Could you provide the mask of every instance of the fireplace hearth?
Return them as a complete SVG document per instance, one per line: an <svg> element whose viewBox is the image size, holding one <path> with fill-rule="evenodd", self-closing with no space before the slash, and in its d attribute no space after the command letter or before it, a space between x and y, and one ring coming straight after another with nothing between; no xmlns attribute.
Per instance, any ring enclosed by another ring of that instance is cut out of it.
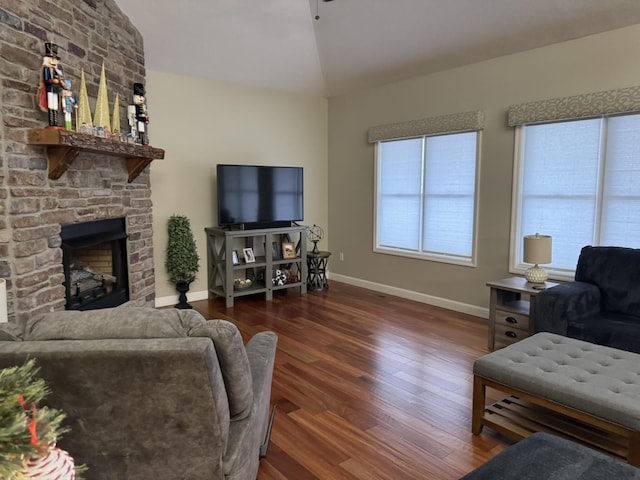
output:
<svg viewBox="0 0 640 480"><path fill-rule="evenodd" d="M63 225L61 233L67 310L89 310L119 306L129 300L128 264L126 227L124 218L110 219Z"/></svg>

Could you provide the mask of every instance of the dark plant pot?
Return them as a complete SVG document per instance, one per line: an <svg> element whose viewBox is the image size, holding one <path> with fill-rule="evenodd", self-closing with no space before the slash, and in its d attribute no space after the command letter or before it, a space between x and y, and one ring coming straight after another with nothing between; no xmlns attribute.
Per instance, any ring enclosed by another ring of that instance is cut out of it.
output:
<svg viewBox="0 0 640 480"><path fill-rule="evenodd" d="M192 309L193 307L187 302L187 298L186 294L189 290L190 283L185 282L178 282L176 285L176 289L179 293L178 303L174 308L183 309Z"/></svg>

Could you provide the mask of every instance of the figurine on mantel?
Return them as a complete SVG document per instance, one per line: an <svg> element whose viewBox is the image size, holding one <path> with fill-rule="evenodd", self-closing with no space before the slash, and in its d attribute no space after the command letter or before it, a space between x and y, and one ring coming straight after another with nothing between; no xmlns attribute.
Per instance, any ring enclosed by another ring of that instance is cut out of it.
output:
<svg viewBox="0 0 640 480"><path fill-rule="evenodd" d="M78 101L78 108L76 122L76 128L80 133L89 134L93 134L93 126L90 109L85 77L84 68L81 72L80 89Z"/></svg>
<svg viewBox="0 0 640 480"><path fill-rule="evenodd" d="M40 75L40 82L38 88L38 103L41 110L48 113L48 128L65 129L62 127L58 126L59 95L62 91L64 78L59 64L58 45L51 42L45 42L45 54L43 58L43 64Z"/></svg>
<svg viewBox="0 0 640 480"><path fill-rule="evenodd" d="M114 101L112 114L111 121L111 127L112 139L117 140L121 140L120 121L119 95L117 92Z"/></svg>
<svg viewBox="0 0 640 480"><path fill-rule="evenodd" d="M143 83L134 83L133 86L134 93L133 97L133 101L135 108L136 128L138 137L136 142L145 145L149 144L148 136L146 130L146 126L149 122L149 117L146 110L145 96L145 89Z"/></svg>
<svg viewBox="0 0 640 480"><path fill-rule="evenodd" d="M94 135L104 138L110 138L111 134L111 128L109 115L107 87L106 80L105 67L104 62L102 65L95 110L93 123L94 131Z"/></svg>
<svg viewBox="0 0 640 480"><path fill-rule="evenodd" d="M137 130L136 109L136 105L127 105L127 119L129 126L129 132L126 137L127 143L136 143L138 135L137 134Z"/></svg>
<svg viewBox="0 0 640 480"><path fill-rule="evenodd" d="M66 130L71 131L73 130L72 118L72 114L77 111L78 105L75 97L71 89L71 83L68 79L63 81L62 100L62 111L64 115L64 121Z"/></svg>

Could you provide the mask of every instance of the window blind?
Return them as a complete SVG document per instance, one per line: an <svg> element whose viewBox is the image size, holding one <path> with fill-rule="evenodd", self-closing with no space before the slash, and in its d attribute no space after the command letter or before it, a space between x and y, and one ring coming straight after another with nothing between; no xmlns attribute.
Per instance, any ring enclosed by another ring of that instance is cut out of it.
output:
<svg viewBox="0 0 640 480"><path fill-rule="evenodd" d="M374 251L466 265L475 265L475 213L477 198L477 169L480 132L475 131L378 142L376 165L375 224Z"/></svg>
<svg viewBox="0 0 640 480"><path fill-rule="evenodd" d="M517 177L514 192L516 211L511 265L519 269L522 265L521 239L524 235L541 232L553 236L553 262L547 267L563 275L574 271L581 248L586 245L610 245L640 248L640 194L637 187L640 181L640 114L628 114L615 116L522 126L518 127L516 166Z"/></svg>

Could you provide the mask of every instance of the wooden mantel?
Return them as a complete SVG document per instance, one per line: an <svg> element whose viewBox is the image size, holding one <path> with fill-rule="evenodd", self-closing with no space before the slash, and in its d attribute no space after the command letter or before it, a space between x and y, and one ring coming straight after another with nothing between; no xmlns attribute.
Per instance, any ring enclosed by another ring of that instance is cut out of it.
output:
<svg viewBox="0 0 640 480"><path fill-rule="evenodd" d="M125 158L128 172L128 182L130 183L155 159L163 159L165 153L163 149L153 147L127 143L71 131L55 129L33 129L28 132L28 144L47 146L47 154L49 162L49 179L58 179L67 170L70 165L81 152L95 153Z"/></svg>

